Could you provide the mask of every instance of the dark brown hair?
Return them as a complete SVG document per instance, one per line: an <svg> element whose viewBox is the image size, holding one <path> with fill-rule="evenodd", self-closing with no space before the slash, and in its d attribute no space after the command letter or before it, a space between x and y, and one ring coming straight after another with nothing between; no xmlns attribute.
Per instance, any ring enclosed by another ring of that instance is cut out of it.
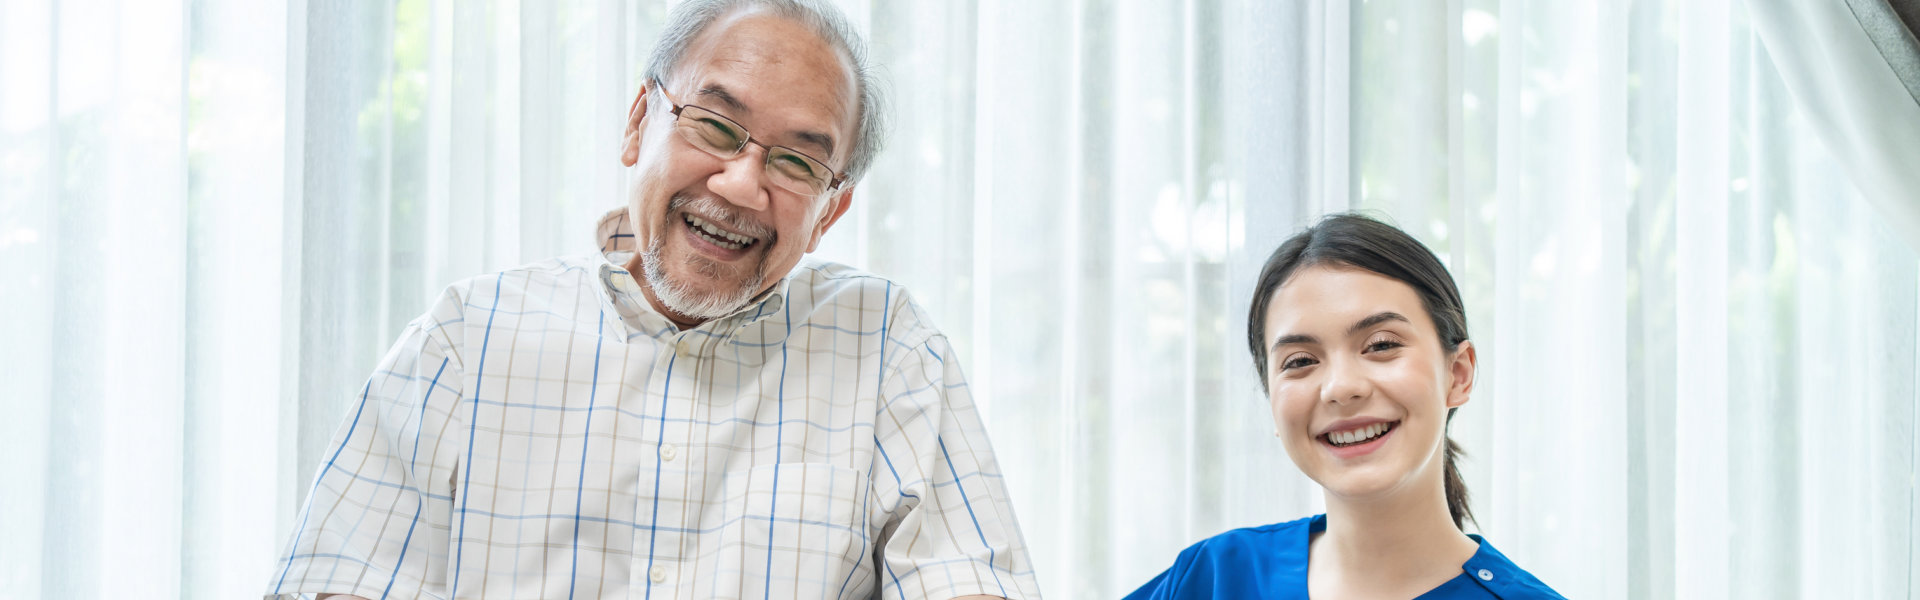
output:
<svg viewBox="0 0 1920 600"><path fill-rule="evenodd" d="M1366 216L1351 213L1330 215L1285 241L1269 258L1258 277L1248 321L1248 342L1263 389L1267 390L1268 360L1264 327L1269 305L1278 288L1302 267L1336 265L1366 270L1408 284L1417 293L1440 338L1443 350L1450 355L1459 349L1461 343L1469 339L1463 302L1457 287L1449 272L1428 248L1398 228ZM1455 461L1464 452L1442 432L1445 440L1444 486L1448 507L1457 528L1464 528L1464 522L1473 520L1468 493ZM1447 424L1457 409L1448 409Z"/></svg>

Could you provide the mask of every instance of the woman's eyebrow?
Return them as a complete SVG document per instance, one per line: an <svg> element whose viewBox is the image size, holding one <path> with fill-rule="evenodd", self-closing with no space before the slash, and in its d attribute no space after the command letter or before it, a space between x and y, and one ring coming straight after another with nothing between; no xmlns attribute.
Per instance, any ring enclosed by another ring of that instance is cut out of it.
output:
<svg viewBox="0 0 1920 600"><path fill-rule="evenodd" d="M1398 313L1389 311L1384 311L1370 316L1357 322L1349 328L1347 333L1350 336L1389 321L1398 321L1410 324L1410 320Z"/></svg>
<svg viewBox="0 0 1920 600"><path fill-rule="evenodd" d="M1390 311L1384 311L1365 318L1357 322L1349 328L1347 334L1350 336L1389 321L1398 321L1411 324L1410 320L1398 313ZM1270 353L1285 345L1296 344L1313 344L1318 343L1318 339L1310 335L1304 334L1289 334L1278 337L1269 348Z"/></svg>
<svg viewBox="0 0 1920 600"><path fill-rule="evenodd" d="M1302 334L1288 334L1279 337L1270 347L1268 351L1270 354L1283 346L1293 344L1314 344L1318 343L1318 339L1310 335Z"/></svg>

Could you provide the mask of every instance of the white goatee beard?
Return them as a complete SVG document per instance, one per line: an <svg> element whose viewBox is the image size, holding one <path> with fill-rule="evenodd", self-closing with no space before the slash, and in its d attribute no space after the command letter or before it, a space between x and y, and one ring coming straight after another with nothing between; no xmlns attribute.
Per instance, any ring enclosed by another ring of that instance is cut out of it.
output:
<svg viewBox="0 0 1920 600"><path fill-rule="evenodd" d="M708 294L702 294L683 281L678 281L667 274L663 252L665 235L654 236L639 253L643 277L657 298L667 309L685 316L706 320L720 318L739 310L759 291L765 281L764 260L738 288L731 291ZM719 265L709 264L688 264L707 278L721 275ZM670 217L688 201L681 198L674 198L667 212ZM772 241L763 239L760 243L766 244ZM696 259L688 259L686 263L694 263Z"/></svg>

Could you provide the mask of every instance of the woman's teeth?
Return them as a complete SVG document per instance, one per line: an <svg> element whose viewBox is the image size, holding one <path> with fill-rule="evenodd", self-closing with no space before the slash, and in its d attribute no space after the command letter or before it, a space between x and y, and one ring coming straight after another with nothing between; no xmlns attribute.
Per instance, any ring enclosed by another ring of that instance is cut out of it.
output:
<svg viewBox="0 0 1920 600"><path fill-rule="evenodd" d="M731 250L739 250L752 245L759 240L755 238L732 234L721 229L710 222L689 214L684 216L685 222L694 232L715 245Z"/></svg>
<svg viewBox="0 0 1920 600"><path fill-rule="evenodd" d="M1384 434L1392 429L1398 422L1378 423L1353 430L1326 434L1327 441L1336 446L1348 446L1367 442Z"/></svg>

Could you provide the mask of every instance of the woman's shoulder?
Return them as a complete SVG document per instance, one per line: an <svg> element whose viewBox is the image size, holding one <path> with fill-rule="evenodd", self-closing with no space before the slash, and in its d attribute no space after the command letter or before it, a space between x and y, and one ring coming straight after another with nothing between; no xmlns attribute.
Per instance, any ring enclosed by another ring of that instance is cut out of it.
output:
<svg viewBox="0 0 1920 600"><path fill-rule="evenodd" d="M1479 544L1479 549L1463 566L1466 575L1492 595L1503 600L1564 600L1564 597L1496 549L1490 541L1479 535L1471 535Z"/></svg>
<svg viewBox="0 0 1920 600"><path fill-rule="evenodd" d="M1312 531L1324 530L1324 514L1284 522L1239 528L1223 532L1197 542L1182 553L1184 558L1187 553L1204 554L1238 553L1249 548L1259 549L1262 555L1272 557L1274 549L1298 546L1304 549Z"/></svg>
<svg viewBox="0 0 1920 600"><path fill-rule="evenodd" d="M1133 599L1244 597L1287 598L1295 591L1303 592L1309 534L1314 530L1324 527L1323 516L1315 516L1291 521L1229 530L1201 540L1183 550L1173 565L1127 597Z"/></svg>

